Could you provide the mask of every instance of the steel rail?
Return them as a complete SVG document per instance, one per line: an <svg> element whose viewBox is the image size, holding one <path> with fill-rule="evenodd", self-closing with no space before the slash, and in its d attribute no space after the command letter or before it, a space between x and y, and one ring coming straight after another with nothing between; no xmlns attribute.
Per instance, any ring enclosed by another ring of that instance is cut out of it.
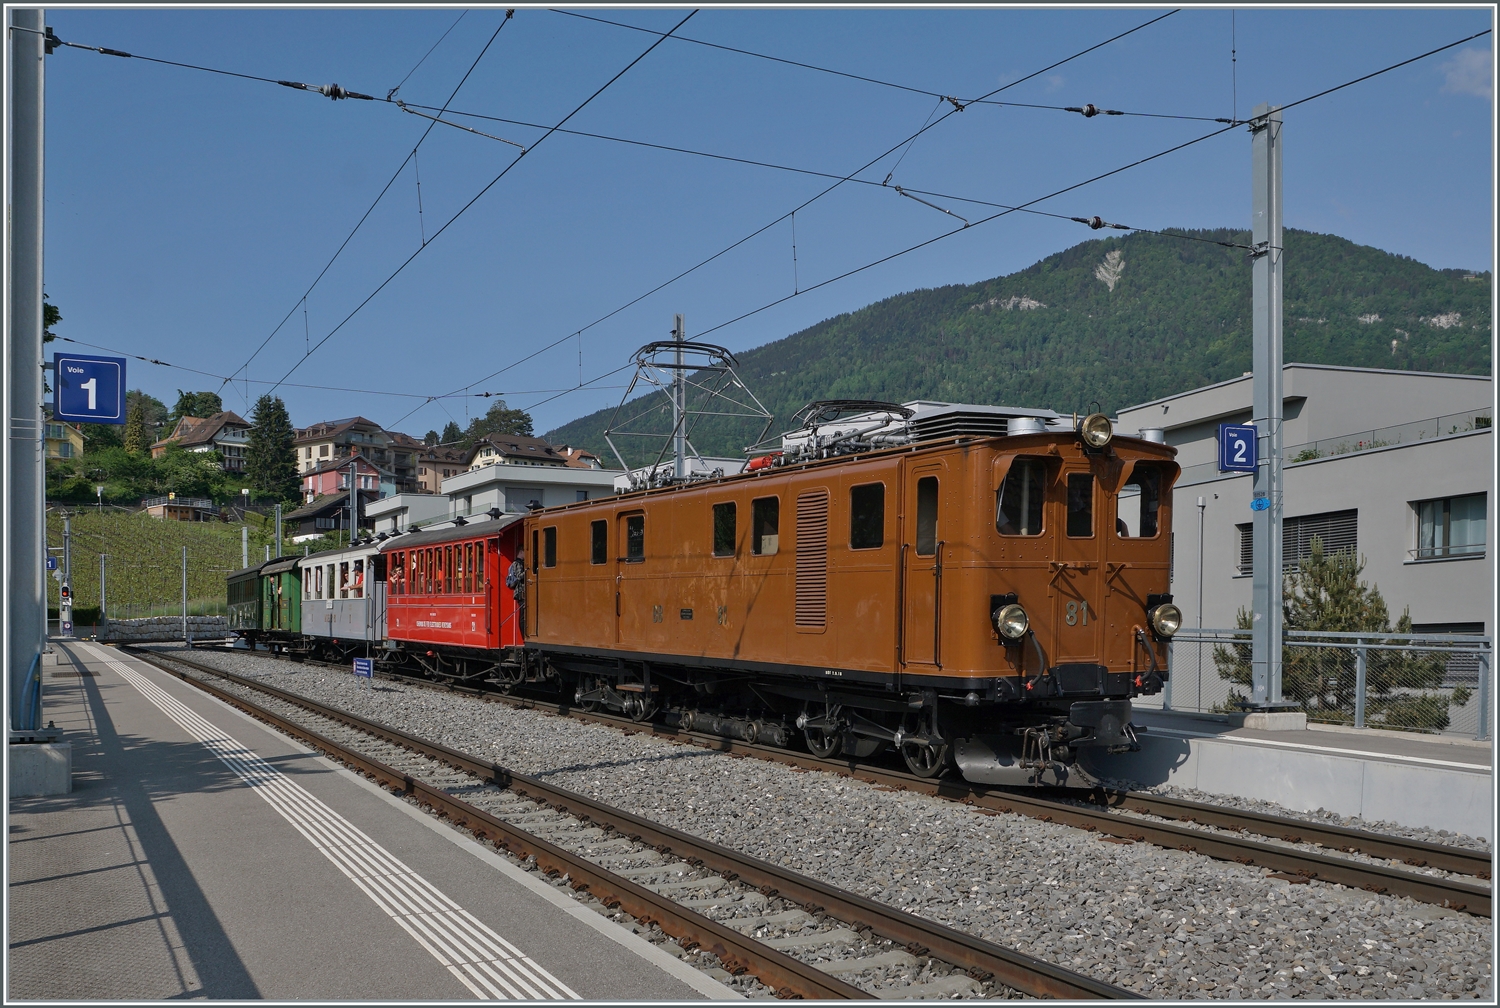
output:
<svg viewBox="0 0 1500 1008"><path fill-rule="evenodd" d="M606 903L615 898L633 916L701 944L727 963L742 964L764 982L807 997L853 999L873 996L676 904L666 897L613 874L434 787L350 749L166 664L172 661L268 695L431 758L565 813L585 819L670 855L796 903L811 913L823 913L905 946L913 954L933 956L985 980L991 979L1030 995L1062 999L1143 999L1142 995L1066 969L793 872L451 748L266 684L177 656L121 648L171 674L344 759L390 785L396 784L459 825L516 853L535 856L546 871L566 872Z"/></svg>
<svg viewBox="0 0 1500 1008"><path fill-rule="evenodd" d="M1434 876L1182 826L1148 822L1031 793L953 779L927 779L846 759L822 759L808 754L657 724L579 710L563 702L492 694L505 702L554 712L564 716L687 741L725 753L755 756L799 768L828 770L884 786L915 791L963 803L985 811L1014 813L1120 838L1283 872L1298 880L1314 878L1372 892L1394 894L1480 916L1491 916L1491 889L1465 881ZM1482 852L1293 819L1130 792L1118 803L1128 810L1279 839L1289 843L1313 842L1339 850L1352 850L1421 867L1428 866L1485 878L1491 874L1491 857ZM402 680L423 684L427 681L399 675Z"/></svg>

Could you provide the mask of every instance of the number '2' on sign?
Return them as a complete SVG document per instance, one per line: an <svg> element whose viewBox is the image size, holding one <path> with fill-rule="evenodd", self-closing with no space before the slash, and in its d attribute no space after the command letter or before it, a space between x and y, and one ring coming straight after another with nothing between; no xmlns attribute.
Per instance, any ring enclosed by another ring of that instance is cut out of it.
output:
<svg viewBox="0 0 1500 1008"><path fill-rule="evenodd" d="M1243 425L1221 424L1219 428L1219 461L1218 470L1226 472L1253 472L1257 469L1258 455L1258 431L1254 425Z"/></svg>

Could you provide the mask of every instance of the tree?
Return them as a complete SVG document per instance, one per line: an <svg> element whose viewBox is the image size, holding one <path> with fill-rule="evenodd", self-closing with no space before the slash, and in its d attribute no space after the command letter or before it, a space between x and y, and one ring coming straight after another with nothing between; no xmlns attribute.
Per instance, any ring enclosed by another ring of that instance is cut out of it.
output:
<svg viewBox="0 0 1500 1008"><path fill-rule="evenodd" d="M444 428L439 443L446 444L450 444L458 442L463 439L463 433L456 421L449 421Z"/></svg>
<svg viewBox="0 0 1500 1008"><path fill-rule="evenodd" d="M142 415L142 421L147 433L147 442L148 446L164 433L161 428L166 424L169 412L163 402L139 389L127 392L127 420L131 408L140 408Z"/></svg>
<svg viewBox="0 0 1500 1008"><path fill-rule="evenodd" d="M430 447L440 443L440 434L435 430L429 430L426 434L423 439L424 444Z"/></svg>
<svg viewBox="0 0 1500 1008"><path fill-rule="evenodd" d="M253 492L259 497L285 501L297 499L298 493L298 478L294 444L295 432L281 398L266 394L257 400L252 414L246 453L245 472Z"/></svg>
<svg viewBox="0 0 1500 1008"><path fill-rule="evenodd" d="M140 403L133 404L127 403L127 418L123 438L123 445L126 452L133 455L139 455L146 451L152 442L147 433L144 416L145 409Z"/></svg>
<svg viewBox="0 0 1500 1008"><path fill-rule="evenodd" d="M174 423L184 417L207 418L224 411L221 398L217 393L205 391L201 392L188 392L178 389L178 398L169 418Z"/></svg>
<svg viewBox="0 0 1500 1008"><path fill-rule="evenodd" d="M512 435L533 436L533 422L531 416L526 411L509 408L504 400L499 400L482 416L472 420L469 426L457 440L461 440L465 445L471 445L479 439L488 435Z"/></svg>
<svg viewBox="0 0 1500 1008"><path fill-rule="evenodd" d="M1310 556L1284 577L1283 612L1285 629L1345 633L1400 634L1412 631L1409 609L1391 626L1387 604L1377 586L1359 579L1366 563L1349 551L1325 552L1321 539L1313 537ZM1442 686L1447 664L1440 652L1366 651L1366 723L1439 730L1449 723L1448 705L1467 703L1468 691L1460 686L1450 695L1424 692ZM1357 698L1355 654L1344 649L1293 645L1282 648L1282 691L1285 698L1301 705L1314 720L1352 723ZM1220 676L1248 689L1252 685L1249 644L1216 647L1213 656ZM1237 615L1237 628L1251 629L1250 614L1242 609ZM1244 702L1245 696L1235 690L1230 697L1230 708Z"/></svg>
<svg viewBox="0 0 1500 1008"><path fill-rule="evenodd" d="M56 334L52 331L52 327L61 321L62 317L58 308L54 305L44 300L43 310L44 316L44 328L43 343L50 342L56 339Z"/></svg>

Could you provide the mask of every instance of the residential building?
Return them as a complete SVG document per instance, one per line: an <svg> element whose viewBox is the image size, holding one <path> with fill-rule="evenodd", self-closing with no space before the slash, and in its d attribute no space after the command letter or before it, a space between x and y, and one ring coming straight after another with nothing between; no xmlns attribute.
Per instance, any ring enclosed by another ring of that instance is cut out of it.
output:
<svg viewBox="0 0 1500 1008"><path fill-rule="evenodd" d="M1487 545L1488 494L1493 483L1492 383L1489 377L1291 364L1284 369L1283 564L1289 570L1309 554L1314 536L1328 549L1350 549L1366 562L1361 578L1378 587L1395 622L1408 609L1416 632L1494 633L1493 560ZM1172 590L1187 627L1229 628L1251 603L1252 561L1251 474L1218 472L1217 435L1220 423L1249 423L1252 379L1247 376L1120 410L1118 431L1131 435L1143 428L1160 428L1183 468L1174 490ZM1208 658L1205 682L1216 676Z"/></svg>
<svg viewBox="0 0 1500 1008"><path fill-rule="evenodd" d="M395 493L395 480L391 473L370 462L362 455L356 455L341 461L320 463L302 474L302 491L305 502L319 496L348 492L350 475L352 467L359 490L375 491L378 497L385 497Z"/></svg>
<svg viewBox="0 0 1500 1008"><path fill-rule="evenodd" d="M496 465L540 467L564 467L568 465L568 457L543 439L518 435L495 434L481 437L470 447L467 461L470 471Z"/></svg>
<svg viewBox="0 0 1500 1008"><path fill-rule="evenodd" d="M348 514L349 495L346 491L342 493L320 496L283 516L284 525L293 543L303 542L334 532L348 532L349 519ZM366 513L366 509L379 499L375 490L359 490L360 514L359 528L363 533L373 529L373 522Z"/></svg>
<svg viewBox="0 0 1500 1008"><path fill-rule="evenodd" d="M383 431L378 424L363 417L354 417L320 423L297 430L294 444L299 472L304 473L322 464L347 460L350 455L360 455L391 474L397 492L416 491L416 457L421 444L403 433Z"/></svg>
<svg viewBox="0 0 1500 1008"><path fill-rule="evenodd" d="M601 457L587 450L565 445L553 446L557 452L564 457L567 465L578 468L605 469Z"/></svg>
<svg viewBox="0 0 1500 1008"><path fill-rule="evenodd" d="M184 416L178 420L170 434L153 444L151 450L153 458L161 458L173 443L191 452L219 452L222 459L222 469L227 472L243 472L248 445L250 424L232 411L224 411L207 418Z"/></svg>
<svg viewBox="0 0 1500 1008"><path fill-rule="evenodd" d="M493 508L509 513L523 513L534 503L541 506L551 506L611 496L615 493L615 471L573 467L560 462L544 462L539 457L534 465L492 463L475 466L442 482L442 490L450 502L449 514L456 517L482 514Z"/></svg>
<svg viewBox="0 0 1500 1008"><path fill-rule="evenodd" d="M450 516L451 506L448 497L429 492L399 493L373 502L364 510L373 523L373 529L376 533L400 532L412 527L445 519Z"/></svg>
<svg viewBox="0 0 1500 1008"><path fill-rule="evenodd" d="M81 429L75 425L54 420L49 417L45 422L44 428L45 444L45 457L49 459L71 459L83 455L84 442Z"/></svg>
<svg viewBox="0 0 1500 1008"><path fill-rule="evenodd" d="M415 477L416 489L418 493L436 494L440 492L442 480L468 470L469 449L461 444L424 446L416 455L417 470Z"/></svg>

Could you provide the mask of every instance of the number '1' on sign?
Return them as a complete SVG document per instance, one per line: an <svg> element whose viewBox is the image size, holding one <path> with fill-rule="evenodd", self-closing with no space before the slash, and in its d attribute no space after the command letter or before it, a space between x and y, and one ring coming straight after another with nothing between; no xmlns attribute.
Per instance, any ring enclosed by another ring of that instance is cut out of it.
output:
<svg viewBox="0 0 1500 1008"><path fill-rule="evenodd" d="M1219 472L1253 472L1257 469L1258 455L1258 431L1254 425L1243 425L1221 424L1219 428Z"/></svg>

